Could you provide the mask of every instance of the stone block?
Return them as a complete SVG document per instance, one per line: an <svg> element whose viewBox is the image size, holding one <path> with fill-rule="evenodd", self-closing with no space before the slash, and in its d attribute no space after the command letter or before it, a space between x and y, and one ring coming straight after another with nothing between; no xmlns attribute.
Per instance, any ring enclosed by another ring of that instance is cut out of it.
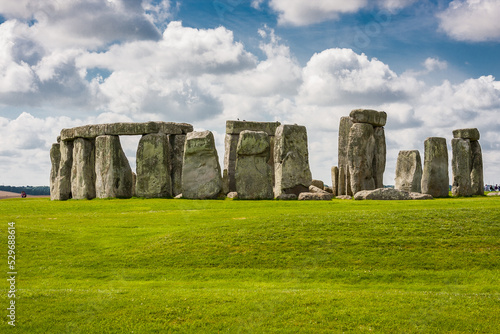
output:
<svg viewBox="0 0 500 334"><path fill-rule="evenodd" d="M445 138L435 137L430 137L425 140L424 145L425 149L424 156L424 163L421 187L422 193L429 194L435 198L445 197L449 197L449 185L448 162L448 152Z"/></svg>
<svg viewBox="0 0 500 334"><path fill-rule="evenodd" d="M356 109L351 111L350 116L353 123L365 123L370 124L375 127L382 127L386 125L387 118L387 114L383 111L379 111L367 109Z"/></svg>
<svg viewBox="0 0 500 334"><path fill-rule="evenodd" d="M422 166L420 154L418 150L408 150L406 151L401 151L399 152L396 166L395 189L410 192L414 192L421 193Z"/></svg>

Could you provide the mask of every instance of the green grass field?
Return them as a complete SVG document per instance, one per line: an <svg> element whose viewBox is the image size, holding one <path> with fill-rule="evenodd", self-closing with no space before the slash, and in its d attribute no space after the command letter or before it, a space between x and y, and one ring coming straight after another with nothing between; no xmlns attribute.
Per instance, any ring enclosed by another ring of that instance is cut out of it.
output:
<svg viewBox="0 0 500 334"><path fill-rule="evenodd" d="M16 328L7 325L8 282L2 278L0 302L3 312L0 332L39 333L338 333L346 332L389 333L500 333L500 198L475 197L466 199L439 199L428 201L347 201L335 200L327 202L216 200L212 201L144 199L52 202L47 199L16 199L0 201L0 232L4 259L1 267L7 279L8 222L16 222Z"/></svg>

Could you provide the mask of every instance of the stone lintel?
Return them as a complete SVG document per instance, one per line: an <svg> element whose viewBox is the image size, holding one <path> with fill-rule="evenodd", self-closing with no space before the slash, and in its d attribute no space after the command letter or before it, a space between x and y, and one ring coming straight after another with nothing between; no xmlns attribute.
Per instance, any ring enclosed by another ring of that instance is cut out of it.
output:
<svg viewBox="0 0 500 334"><path fill-rule="evenodd" d="M246 130L253 131L261 131L266 132L270 136L274 136L277 128L281 124L278 122L261 122L245 121L241 121L228 120L226 123L226 134L232 134L237 135Z"/></svg>
<svg viewBox="0 0 500 334"><path fill-rule="evenodd" d="M461 129L453 130L453 137L455 138L468 139L471 141L478 141L480 138L480 134L477 128L468 128L466 129Z"/></svg>

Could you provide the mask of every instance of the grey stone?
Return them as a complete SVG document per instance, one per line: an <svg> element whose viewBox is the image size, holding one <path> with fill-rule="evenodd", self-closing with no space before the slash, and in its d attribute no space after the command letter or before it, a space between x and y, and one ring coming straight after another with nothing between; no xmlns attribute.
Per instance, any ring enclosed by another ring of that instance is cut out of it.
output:
<svg viewBox="0 0 500 334"><path fill-rule="evenodd" d="M60 144L60 162L58 174L58 187L54 197L51 193L51 198L58 200L67 200L72 198L72 179L71 172L72 174L73 156L73 150L74 142L70 141L69 142L61 141Z"/></svg>
<svg viewBox="0 0 500 334"><path fill-rule="evenodd" d="M222 189L222 182L221 171L213 134L209 131L204 131L200 132L192 132L187 134L185 144L183 165L182 172L182 190L183 198L196 199L210 199L217 198Z"/></svg>
<svg viewBox="0 0 500 334"><path fill-rule="evenodd" d="M375 181L373 173L373 165L375 148L374 129L372 125L365 123L355 123L351 128L349 137L348 156L351 189L354 194L362 190L371 190L375 189Z"/></svg>
<svg viewBox="0 0 500 334"><path fill-rule="evenodd" d="M239 134L235 135L231 134L225 134L225 144L224 167L224 174L225 176L224 180L225 182L224 187L228 192L232 192L236 190L235 170L236 166L236 151L239 139Z"/></svg>
<svg viewBox="0 0 500 334"><path fill-rule="evenodd" d="M132 171L121 146L120 140L118 136L106 135L96 137L95 144L95 152L96 194L97 198L128 198L132 197L133 181Z"/></svg>
<svg viewBox="0 0 500 334"><path fill-rule="evenodd" d="M452 148L452 176L453 174L452 193L453 196L471 196L471 182L470 178L471 172L471 152L470 141L467 139L455 138L451 140Z"/></svg>
<svg viewBox="0 0 500 334"><path fill-rule="evenodd" d="M172 195L175 196L182 193L182 169L184 150L185 141L186 135L168 135L171 147L171 160L170 158L171 166L171 175L172 191Z"/></svg>
<svg viewBox="0 0 500 334"><path fill-rule="evenodd" d="M274 152L275 176L275 182L274 195L277 197L284 193L293 193L297 195L307 190L312 181L312 177L309 166L307 139L307 131L304 126L294 125L281 125L276 129Z"/></svg>
<svg viewBox="0 0 500 334"><path fill-rule="evenodd" d="M61 158L60 143L56 143L52 145L50 152L51 167L50 178L50 196L51 200L59 200L59 169Z"/></svg>
<svg viewBox="0 0 500 334"><path fill-rule="evenodd" d="M183 198L182 192L181 194L179 194L174 197L175 199L179 199Z"/></svg>
<svg viewBox="0 0 500 334"><path fill-rule="evenodd" d="M132 197L137 197L136 189L137 175L136 173L132 172Z"/></svg>
<svg viewBox="0 0 500 334"><path fill-rule="evenodd" d="M482 152L481 147L479 141L470 141L471 149L471 172L470 176L471 180L471 195L484 195L484 184L483 167Z"/></svg>
<svg viewBox="0 0 500 334"><path fill-rule="evenodd" d="M387 119L387 114L383 111L379 111L367 109L357 109L351 111L350 116L353 123L365 123L370 124L376 127L381 127L385 126Z"/></svg>
<svg viewBox="0 0 500 334"><path fill-rule="evenodd" d="M424 194L416 192L410 192L410 196L412 200L429 200L434 198L432 196L428 194Z"/></svg>
<svg viewBox="0 0 500 334"><path fill-rule="evenodd" d="M425 149L424 156L424 164L421 187L422 193L431 195L435 198L445 197L449 197L449 185L448 162L448 152L445 138L437 137L430 137L425 140L424 145Z"/></svg>
<svg viewBox="0 0 500 334"><path fill-rule="evenodd" d="M334 167L331 167L332 188L332 192L336 197L339 193L339 168L336 166L332 166Z"/></svg>
<svg viewBox="0 0 500 334"><path fill-rule="evenodd" d="M96 192L95 183L96 179L95 168L95 151L94 140L78 138L74 140L73 149L73 161L71 173L71 186L72 198L77 199L92 199L96 197Z"/></svg>
<svg viewBox="0 0 500 334"><path fill-rule="evenodd" d="M375 188L384 188L383 180L386 164L386 147L385 132L383 127L374 127L374 134L375 146L374 150L373 171L373 176L375 184Z"/></svg>
<svg viewBox="0 0 500 334"><path fill-rule="evenodd" d="M299 197L295 194L282 194L275 198L278 200L297 200L298 198Z"/></svg>
<svg viewBox="0 0 500 334"><path fill-rule="evenodd" d="M409 200L412 198L408 192L390 188L379 188L374 190L363 190L356 193L354 197L355 200Z"/></svg>
<svg viewBox="0 0 500 334"><path fill-rule="evenodd" d="M226 123L226 134L238 135L242 132L246 130L253 131L261 131L266 132L269 136L274 136L277 128L280 124L279 122L263 122L243 121L239 121L228 120Z"/></svg>
<svg viewBox="0 0 500 334"><path fill-rule="evenodd" d="M348 152L349 136L350 130L353 124L352 120L348 117L341 117L339 125L338 152L338 165L339 171L338 190L338 194L341 195L348 194L347 184L350 184L350 180L348 177Z"/></svg>
<svg viewBox="0 0 500 334"><path fill-rule="evenodd" d="M409 192L421 193L422 166L420 154L418 150L408 150L406 151L401 151L399 152L396 166L395 189L401 190Z"/></svg>
<svg viewBox="0 0 500 334"><path fill-rule="evenodd" d="M471 141L478 141L480 138L480 134L478 129L476 128L469 128L465 129L461 129L453 130L453 137L455 138L468 139Z"/></svg>
<svg viewBox="0 0 500 334"><path fill-rule="evenodd" d="M333 199L333 194L327 193L317 193L307 192L303 192L299 194L298 199L299 200L325 200L329 201Z"/></svg>
<svg viewBox="0 0 500 334"><path fill-rule="evenodd" d="M251 131L245 130L240 133L239 140L237 147L237 155L235 173L236 190L238 194L238 199L274 199L273 193L271 167L268 164L270 152L270 147L269 136L264 132Z"/></svg>
<svg viewBox="0 0 500 334"><path fill-rule="evenodd" d="M337 194L340 195L347 194L347 190L346 189L347 181L350 185L350 179L347 179L346 176L346 169L348 169L348 166L340 166L339 168L338 187Z"/></svg>
<svg viewBox="0 0 500 334"><path fill-rule="evenodd" d="M236 192L230 192L227 194L227 198L236 199L238 199L238 193Z"/></svg>
<svg viewBox="0 0 500 334"><path fill-rule="evenodd" d="M136 157L136 168L137 172L136 193L138 197L153 198L167 198L172 196L171 167L171 148L167 134L162 133L151 134L143 135L139 142Z"/></svg>
<svg viewBox="0 0 500 334"><path fill-rule="evenodd" d="M311 185L312 185L321 189L324 189L325 186L323 181L319 180L312 179L314 180L311 181Z"/></svg>
<svg viewBox="0 0 500 334"><path fill-rule="evenodd" d="M334 195L335 196L333 193L333 189L329 186L325 185L323 190Z"/></svg>
<svg viewBox="0 0 500 334"><path fill-rule="evenodd" d="M500 196L500 192L490 192L486 195L489 196Z"/></svg>
<svg viewBox="0 0 500 334"><path fill-rule="evenodd" d="M340 195L335 197L336 199L347 200L351 200L352 198L352 196L348 195Z"/></svg>
<svg viewBox="0 0 500 334"><path fill-rule="evenodd" d="M309 188L309 192L312 193L329 194L331 194L326 191L320 188L313 185L310 185ZM332 196L333 198L333 193Z"/></svg>

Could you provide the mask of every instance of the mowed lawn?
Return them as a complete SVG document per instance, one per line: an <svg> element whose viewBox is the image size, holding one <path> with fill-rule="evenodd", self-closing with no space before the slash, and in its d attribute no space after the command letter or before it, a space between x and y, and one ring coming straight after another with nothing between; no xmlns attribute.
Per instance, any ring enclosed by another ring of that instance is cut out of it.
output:
<svg viewBox="0 0 500 334"><path fill-rule="evenodd" d="M466 199L438 199L427 201L350 201L335 200L326 202L143 199L52 202L48 199L9 199L0 201L0 235L4 257L1 269L7 277L7 238L8 222L16 222L16 329L7 324L8 282L2 279L0 302L3 313L0 332L35 333L250 333L500 333L500 198L476 197Z"/></svg>

